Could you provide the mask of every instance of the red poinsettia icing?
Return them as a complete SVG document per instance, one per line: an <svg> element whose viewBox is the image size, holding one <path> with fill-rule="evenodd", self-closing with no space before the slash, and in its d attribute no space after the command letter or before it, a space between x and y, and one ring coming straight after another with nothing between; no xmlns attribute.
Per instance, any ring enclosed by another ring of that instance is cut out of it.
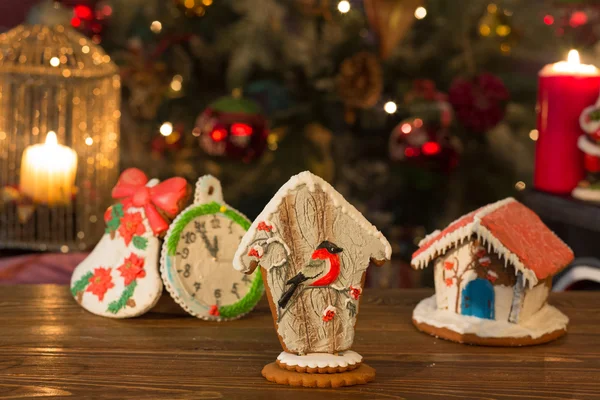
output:
<svg viewBox="0 0 600 400"><path fill-rule="evenodd" d="M99 300L102 301L106 292L110 289L114 287L114 283L112 281L111 272L111 268L98 267L94 269L94 274L89 280L89 284L86 289L86 292L90 292L98 297Z"/></svg>
<svg viewBox="0 0 600 400"><path fill-rule="evenodd" d="M332 321L336 314L336 308L330 305L323 311L323 315L322 320L325 322L327 322Z"/></svg>
<svg viewBox="0 0 600 400"><path fill-rule="evenodd" d="M217 305L212 305L209 310L209 314L213 316L218 316L220 315L219 310Z"/></svg>
<svg viewBox="0 0 600 400"><path fill-rule="evenodd" d="M145 233L146 229L143 223L143 218L140 212L134 213L126 213L120 220L120 225L118 231L125 241L125 245L129 245L134 235L141 235Z"/></svg>
<svg viewBox="0 0 600 400"><path fill-rule="evenodd" d="M453 278L446 278L445 281L446 286L451 287L453 284Z"/></svg>
<svg viewBox="0 0 600 400"><path fill-rule="evenodd" d="M447 270L452 270L454 267L454 263L449 261L445 261L444 264L444 268Z"/></svg>
<svg viewBox="0 0 600 400"><path fill-rule="evenodd" d="M131 284L134 280L138 278L142 278L146 276L146 272L144 269L144 258L140 257L133 253L129 257L125 259L123 264L116 269L121 272L121 275L124 279L125 286Z"/></svg>
<svg viewBox="0 0 600 400"><path fill-rule="evenodd" d="M356 287L350 286L350 295L353 299L358 300L362 292L362 290L360 287Z"/></svg>

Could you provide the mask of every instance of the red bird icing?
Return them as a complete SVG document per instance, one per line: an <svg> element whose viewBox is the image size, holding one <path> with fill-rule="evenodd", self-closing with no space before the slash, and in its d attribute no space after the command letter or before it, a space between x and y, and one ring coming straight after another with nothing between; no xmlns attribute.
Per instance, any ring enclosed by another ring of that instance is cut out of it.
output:
<svg viewBox="0 0 600 400"><path fill-rule="evenodd" d="M326 248L322 248L316 250L312 255L313 260L321 259L330 261L330 268L326 275L325 275L311 284L310 286L325 286L329 285L335 281L338 277L340 272L340 260L338 255L330 253Z"/></svg>

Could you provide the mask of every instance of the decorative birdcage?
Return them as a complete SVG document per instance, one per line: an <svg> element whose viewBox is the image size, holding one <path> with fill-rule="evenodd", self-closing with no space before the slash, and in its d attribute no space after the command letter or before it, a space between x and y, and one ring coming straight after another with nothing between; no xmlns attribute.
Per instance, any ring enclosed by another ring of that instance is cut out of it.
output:
<svg viewBox="0 0 600 400"><path fill-rule="evenodd" d="M86 248L96 243L104 232L103 214L110 202L111 189L117 180L119 156L120 80L117 67L103 50L89 39L73 30L62 26L22 25L0 36L0 187L2 191L0 202L0 247L67 251Z"/></svg>

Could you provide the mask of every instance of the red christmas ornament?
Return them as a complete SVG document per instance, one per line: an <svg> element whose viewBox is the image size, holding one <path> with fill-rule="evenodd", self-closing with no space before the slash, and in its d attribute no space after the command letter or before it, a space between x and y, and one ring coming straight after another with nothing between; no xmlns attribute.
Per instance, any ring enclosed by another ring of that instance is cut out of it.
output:
<svg viewBox="0 0 600 400"><path fill-rule="evenodd" d="M487 131L495 126L503 119L507 102L510 96L508 91L501 79L489 73L483 73L471 79L457 78L453 82L449 91L449 100L455 111L458 120L468 129L475 132L482 133Z"/></svg>
<svg viewBox="0 0 600 400"><path fill-rule="evenodd" d="M389 153L391 161L397 161L408 162L427 167L427 166L443 170L445 172L450 172L458 163L458 155L450 142L447 131L434 126L427 126L421 118L412 118L403 121L396 126L392 132L389 143Z"/></svg>
<svg viewBox="0 0 600 400"><path fill-rule="evenodd" d="M199 138L201 148L207 153L214 156L225 156L229 158L249 162L261 156L266 147L268 132L267 122L258 105L251 100L231 97L222 97L208 106L197 119L193 134Z"/></svg>

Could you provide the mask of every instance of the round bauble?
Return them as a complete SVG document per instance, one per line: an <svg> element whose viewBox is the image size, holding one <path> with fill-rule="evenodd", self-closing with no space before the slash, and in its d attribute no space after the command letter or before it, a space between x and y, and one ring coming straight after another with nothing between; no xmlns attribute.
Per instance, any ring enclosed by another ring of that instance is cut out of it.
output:
<svg viewBox="0 0 600 400"><path fill-rule="evenodd" d="M208 155L222 157L249 162L261 156L267 146L268 126L266 119L257 103L248 99L232 97L222 97L209 105L197 118L193 134L199 137L200 146Z"/></svg>

